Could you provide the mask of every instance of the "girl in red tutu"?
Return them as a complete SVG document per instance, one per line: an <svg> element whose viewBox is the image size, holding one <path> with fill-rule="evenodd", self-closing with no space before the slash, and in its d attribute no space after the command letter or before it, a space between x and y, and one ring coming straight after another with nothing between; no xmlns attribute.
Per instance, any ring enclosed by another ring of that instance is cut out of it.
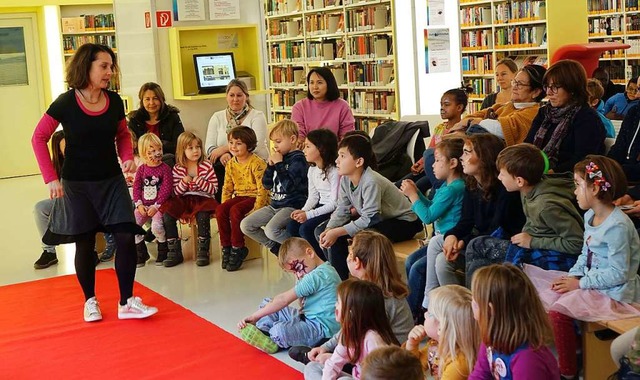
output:
<svg viewBox="0 0 640 380"><path fill-rule="evenodd" d="M177 220L188 221L195 217L197 222L198 232L198 249L195 262L199 266L207 266L210 261L210 220L218 204L214 197L218 186L218 182L212 164L205 160L202 150L202 140L191 132L184 132L178 137L176 155L176 164L173 169L173 188L175 195L162 205L160 211L164 213L163 217L168 247L167 257L163 262L164 267L173 267L183 262L180 240L178 239Z"/></svg>
<svg viewBox="0 0 640 380"><path fill-rule="evenodd" d="M573 320L592 321L619 319L640 316L640 309L635 307L640 300L640 277L637 273L640 261L640 240L632 222L624 212L613 205L613 201L625 194L627 187L626 177L619 164L613 160L602 156L591 155L576 164L574 168L575 194L580 208L586 211L584 218L585 240L581 254L576 263L569 272L547 271L526 264L525 270L538 290L541 299L551 318L559 360L561 376L569 379L577 377L576 338Z"/></svg>

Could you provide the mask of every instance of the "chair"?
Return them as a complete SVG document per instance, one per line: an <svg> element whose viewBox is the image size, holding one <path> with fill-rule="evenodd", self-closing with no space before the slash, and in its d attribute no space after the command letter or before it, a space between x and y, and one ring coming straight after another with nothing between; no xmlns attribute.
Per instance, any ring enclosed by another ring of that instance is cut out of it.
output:
<svg viewBox="0 0 640 380"><path fill-rule="evenodd" d="M598 66L601 54L605 51L624 49L630 48L629 44L617 42L592 42L594 43L564 45L557 49L550 62L552 64L560 60L569 59L575 60L582 64L589 77L591 76L594 71Z"/></svg>

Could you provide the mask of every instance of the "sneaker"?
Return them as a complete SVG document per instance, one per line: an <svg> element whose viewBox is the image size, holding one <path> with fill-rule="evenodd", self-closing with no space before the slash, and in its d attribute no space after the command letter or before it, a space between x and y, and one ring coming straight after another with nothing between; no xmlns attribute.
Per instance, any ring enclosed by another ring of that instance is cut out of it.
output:
<svg viewBox="0 0 640 380"><path fill-rule="evenodd" d="M226 268L228 272L237 271L241 267L244 260L248 254L248 247L232 247L232 248Z"/></svg>
<svg viewBox="0 0 640 380"><path fill-rule="evenodd" d="M242 339L246 342L255 347L267 353L271 354L275 354L278 350L278 346L270 337L266 335L259 329L255 325L247 324L244 328L240 330L240 334Z"/></svg>
<svg viewBox="0 0 640 380"><path fill-rule="evenodd" d="M40 257L34 264L34 268L37 269L44 269L49 267L58 263L56 252L51 252L44 250L43 251Z"/></svg>
<svg viewBox="0 0 640 380"><path fill-rule="evenodd" d="M114 259L114 257L116 249L115 245L107 245L104 252L100 255L100 261L103 262L108 262Z"/></svg>
<svg viewBox="0 0 640 380"><path fill-rule="evenodd" d="M84 305L84 318L85 322L93 322L102 320L102 316L98 302L94 296L87 300Z"/></svg>
<svg viewBox="0 0 640 380"><path fill-rule="evenodd" d="M118 319L141 319L149 317L158 312L158 309L155 307L148 306L142 303L141 298L137 297L130 297L125 305L118 305Z"/></svg>
<svg viewBox="0 0 640 380"><path fill-rule="evenodd" d="M308 364L310 361L308 357L308 353L311 351L311 347L303 346L294 346L289 349L288 353L291 359L304 364Z"/></svg>

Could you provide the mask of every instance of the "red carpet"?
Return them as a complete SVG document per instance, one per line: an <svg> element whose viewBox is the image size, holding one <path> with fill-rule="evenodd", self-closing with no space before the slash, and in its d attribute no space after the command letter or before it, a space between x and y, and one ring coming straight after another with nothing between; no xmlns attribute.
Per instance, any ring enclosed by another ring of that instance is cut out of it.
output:
<svg viewBox="0 0 640 380"><path fill-rule="evenodd" d="M134 292L148 304L159 308L159 313L145 320L117 320L118 287L115 272L111 269L97 271L96 287L103 316L102 322L85 323L82 318L83 297L75 276L66 276L0 287L0 378L5 379L244 379L303 379L301 373L272 357L246 344L239 339L166 298L136 282Z"/></svg>

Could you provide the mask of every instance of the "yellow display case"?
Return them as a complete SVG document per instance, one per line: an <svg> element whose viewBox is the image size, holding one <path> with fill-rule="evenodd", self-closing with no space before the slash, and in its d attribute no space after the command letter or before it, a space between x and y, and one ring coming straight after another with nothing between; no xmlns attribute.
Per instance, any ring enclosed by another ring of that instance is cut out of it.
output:
<svg viewBox="0 0 640 380"><path fill-rule="evenodd" d="M256 88L249 94L260 94L269 93L263 89L262 64L260 50L261 46L258 25L250 24L237 24L235 25L214 25L179 27L169 28L170 61L172 73L173 93L173 98L179 100L199 100L225 97L225 94L198 94L195 70L193 64L193 54L233 52L236 71L245 71L255 78Z"/></svg>

